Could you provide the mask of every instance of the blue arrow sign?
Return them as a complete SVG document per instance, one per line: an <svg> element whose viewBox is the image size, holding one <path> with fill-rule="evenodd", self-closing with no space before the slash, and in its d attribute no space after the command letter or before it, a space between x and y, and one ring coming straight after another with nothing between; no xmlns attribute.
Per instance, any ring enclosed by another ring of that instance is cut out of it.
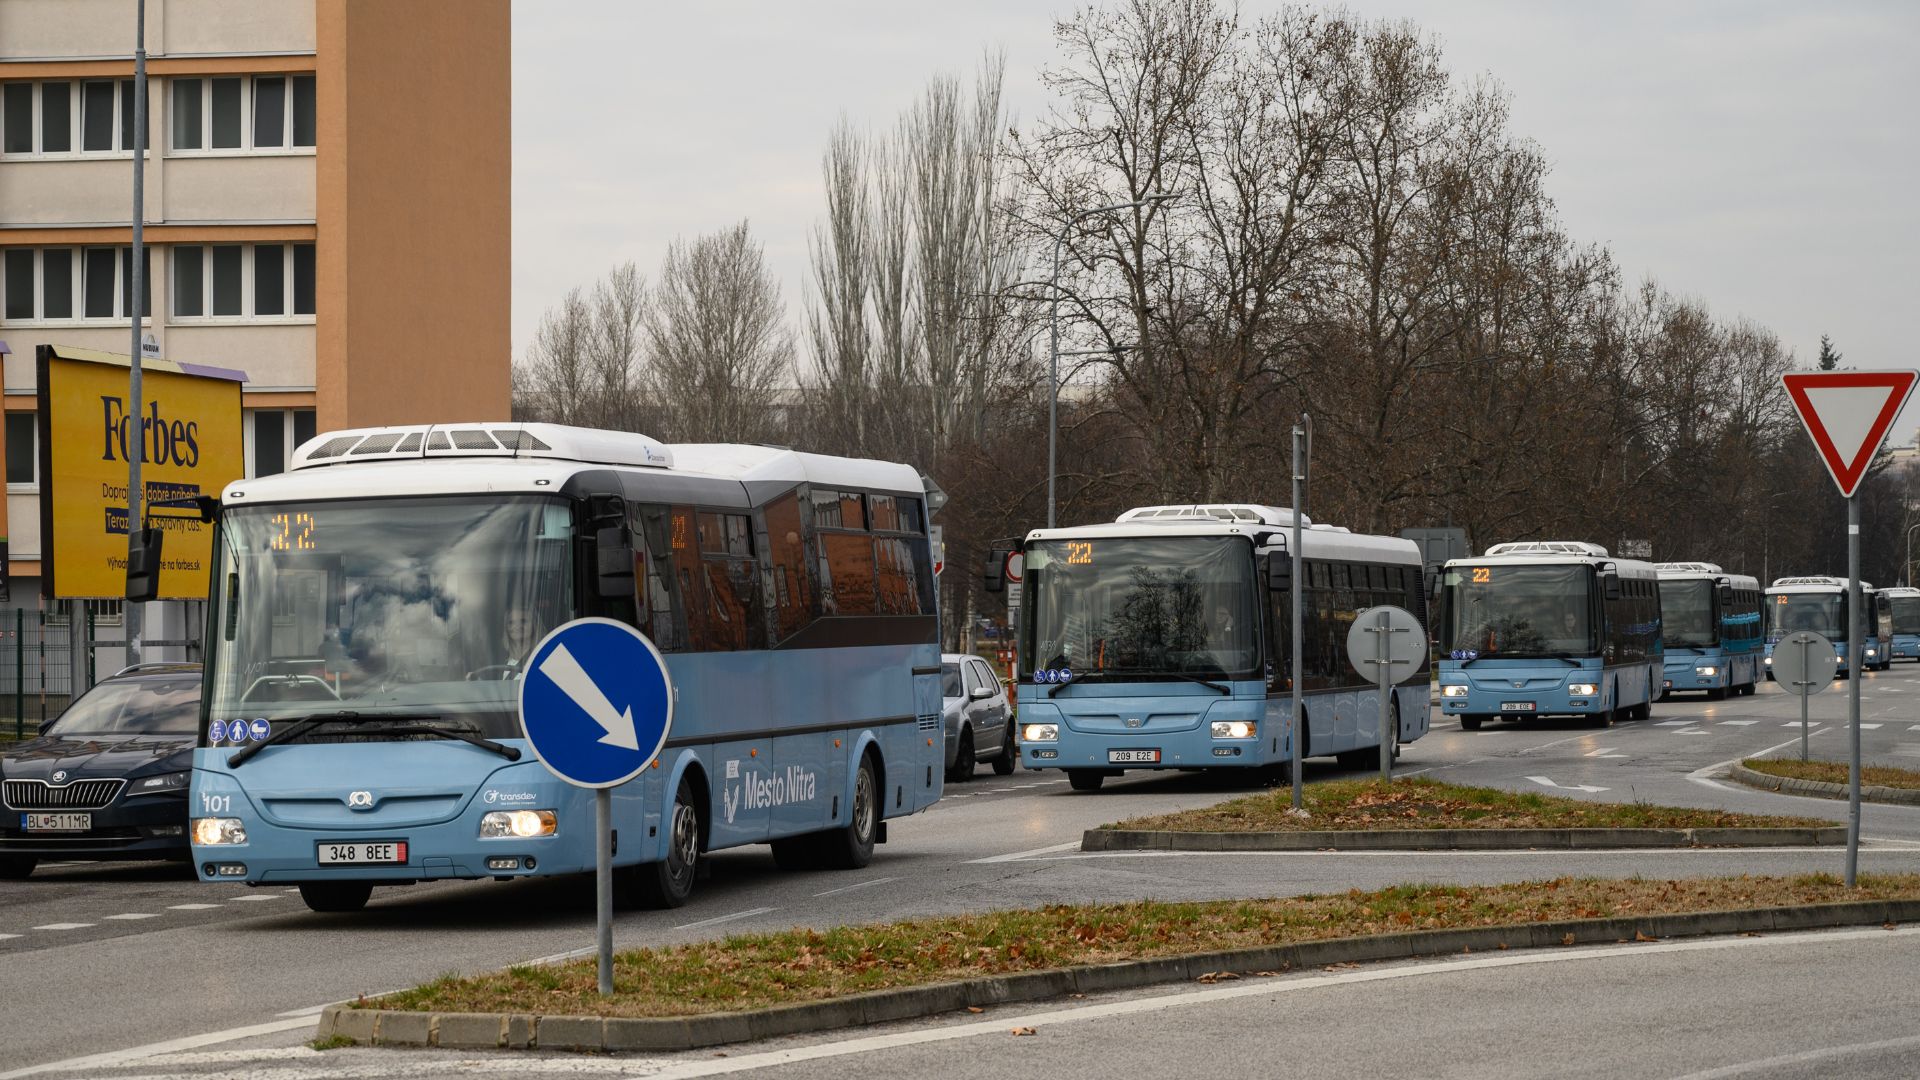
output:
<svg viewBox="0 0 1920 1080"><path fill-rule="evenodd" d="M574 620L547 633L533 652L518 690L522 729L538 759L560 779L580 787L601 788L622 784L639 774L660 752L671 726L673 692L663 659L653 644L632 626L598 617Z"/></svg>

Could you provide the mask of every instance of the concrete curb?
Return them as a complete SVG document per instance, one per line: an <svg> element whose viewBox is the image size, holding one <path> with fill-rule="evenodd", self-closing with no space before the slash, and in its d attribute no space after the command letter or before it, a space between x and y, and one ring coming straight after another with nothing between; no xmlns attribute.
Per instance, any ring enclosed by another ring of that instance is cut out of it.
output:
<svg viewBox="0 0 1920 1080"><path fill-rule="evenodd" d="M1503 927L1426 931L1326 940L1033 972L874 992L769 1009L668 1018L612 1018L523 1014L450 1014L329 1006L320 1016L316 1037L345 1036L363 1044L481 1049L564 1049L613 1052L683 1050L934 1015L945 1012L1193 980L1209 974L1283 971L1330 965L1506 949L1920 921L1920 900L1851 902L1808 906L1549 922Z"/></svg>
<svg viewBox="0 0 1920 1080"><path fill-rule="evenodd" d="M1846 843L1845 827L1797 828L1609 829L1512 829L1342 830L1290 832L1192 832L1095 829L1083 833L1082 851L1177 850L1234 852L1257 851L1347 850L1357 851L1579 849L1611 849L1653 847L1752 846L1756 847L1838 845Z"/></svg>
<svg viewBox="0 0 1920 1080"><path fill-rule="evenodd" d="M1730 767L1729 778L1745 785L1766 790L1810 797L1833 799L1847 799L1849 794L1847 785L1819 781L1777 776L1757 771L1736 762ZM1920 789L1909 789L1863 784L1861 790L1863 801L1920 806Z"/></svg>

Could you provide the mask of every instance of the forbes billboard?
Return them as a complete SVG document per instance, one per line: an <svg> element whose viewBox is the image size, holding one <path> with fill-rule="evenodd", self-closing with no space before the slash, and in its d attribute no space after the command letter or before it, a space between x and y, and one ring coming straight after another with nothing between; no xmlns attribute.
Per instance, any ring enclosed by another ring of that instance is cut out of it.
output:
<svg viewBox="0 0 1920 1080"><path fill-rule="evenodd" d="M127 491L129 454L144 445L143 485L148 503L216 493L244 475L241 394L244 372L150 359L142 360L143 403L138 417L128 404L130 364L125 356L57 345L42 345L36 353L42 437L40 445L43 592L52 599L125 597L129 522ZM163 600L206 597L213 527L177 510L150 518L153 525L167 530L159 593Z"/></svg>

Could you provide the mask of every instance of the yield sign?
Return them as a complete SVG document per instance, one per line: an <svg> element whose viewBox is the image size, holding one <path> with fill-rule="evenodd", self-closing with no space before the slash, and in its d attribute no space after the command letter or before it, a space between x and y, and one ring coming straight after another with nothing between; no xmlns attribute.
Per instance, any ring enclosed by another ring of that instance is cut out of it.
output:
<svg viewBox="0 0 1920 1080"><path fill-rule="evenodd" d="M1802 422L1843 496L1852 497L1868 466L1911 393L1920 374L1912 370L1883 370L1879 371L1829 371L1784 373L1781 378Z"/></svg>

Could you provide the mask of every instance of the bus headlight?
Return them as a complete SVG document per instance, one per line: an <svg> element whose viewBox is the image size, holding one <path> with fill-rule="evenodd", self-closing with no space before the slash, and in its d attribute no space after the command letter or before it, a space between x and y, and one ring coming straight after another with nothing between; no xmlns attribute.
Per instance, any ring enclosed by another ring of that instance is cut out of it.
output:
<svg viewBox="0 0 1920 1080"><path fill-rule="evenodd" d="M1569 695L1588 696L1597 694L1597 685L1592 683L1570 683L1568 687Z"/></svg>
<svg viewBox="0 0 1920 1080"><path fill-rule="evenodd" d="M1216 739L1250 739L1257 737L1257 724L1251 721L1218 721L1211 723L1211 736Z"/></svg>
<svg viewBox="0 0 1920 1080"><path fill-rule="evenodd" d="M1711 665L1697 666L1695 670L1696 676L1709 677L1713 677L1718 675L1718 667Z"/></svg>
<svg viewBox="0 0 1920 1080"><path fill-rule="evenodd" d="M1022 742L1052 742L1057 741L1058 734L1057 725L1051 724L1029 724L1022 727Z"/></svg>
<svg viewBox="0 0 1920 1080"><path fill-rule="evenodd" d="M530 810L495 811L484 814L480 821L479 839L519 839L552 836L557 829L557 816L554 810Z"/></svg>
<svg viewBox="0 0 1920 1080"><path fill-rule="evenodd" d="M1443 698L1463 698L1468 696L1470 687L1461 684L1442 685L1441 692Z"/></svg>
<svg viewBox="0 0 1920 1080"><path fill-rule="evenodd" d="M1766 666L1771 667L1773 660L1772 656L1769 655L1764 658Z"/></svg>
<svg viewBox="0 0 1920 1080"><path fill-rule="evenodd" d="M191 823L193 843L203 846L238 845L247 843L247 836L241 819L222 817L194 818Z"/></svg>

